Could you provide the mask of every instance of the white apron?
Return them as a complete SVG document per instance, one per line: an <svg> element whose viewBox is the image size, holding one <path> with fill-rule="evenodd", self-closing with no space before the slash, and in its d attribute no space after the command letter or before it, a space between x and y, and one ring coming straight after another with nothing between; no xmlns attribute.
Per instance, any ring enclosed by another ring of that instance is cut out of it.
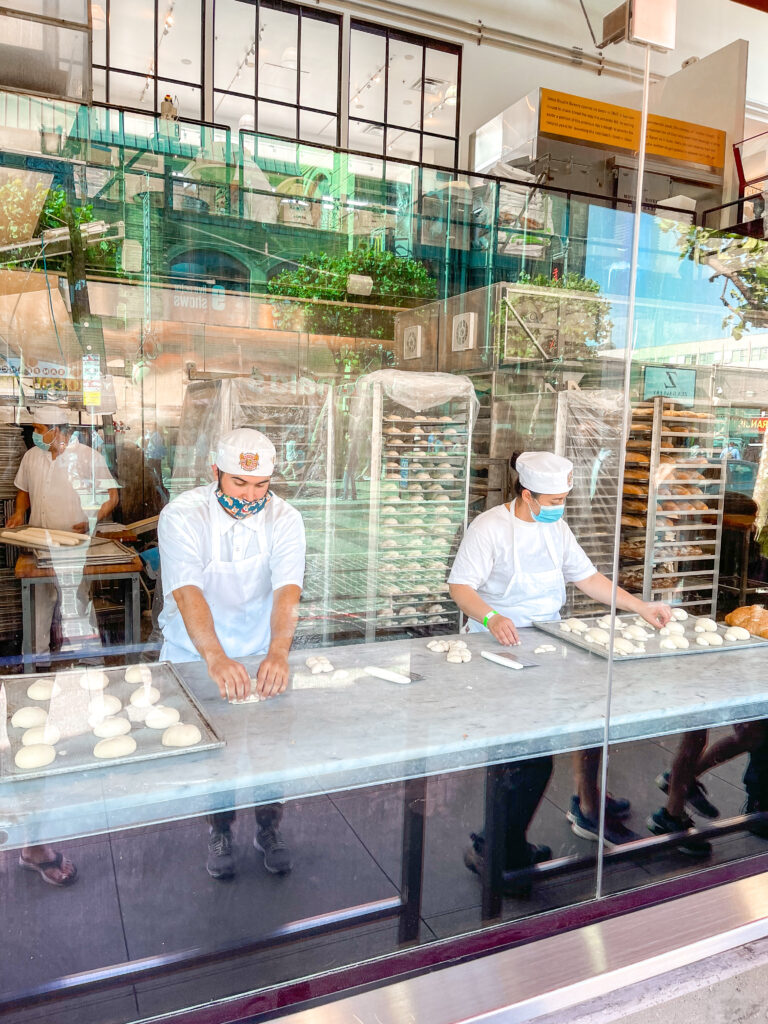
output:
<svg viewBox="0 0 768 1024"><path fill-rule="evenodd" d="M258 553L236 562L221 560L221 533L214 525L211 540L212 559L203 572L203 594L212 614L216 634L226 654L235 659L267 652L270 641L270 619L273 597L269 555L271 537L267 537L266 520L259 517L255 534L258 545ZM164 642L159 659L174 662L201 660L189 637L180 612L164 627Z"/></svg>
<svg viewBox="0 0 768 1024"><path fill-rule="evenodd" d="M537 572L521 572L516 542L515 541L514 512L511 511L512 557L513 572L503 596L495 599L494 609L500 614L512 620L515 625L522 627L529 626L533 620L549 621L559 619L559 612L566 599L565 579L562 571L563 551L558 551L550 529L544 529L544 541L551 560L551 565L544 564ZM482 632L487 631L480 621L469 619L466 627L468 632Z"/></svg>

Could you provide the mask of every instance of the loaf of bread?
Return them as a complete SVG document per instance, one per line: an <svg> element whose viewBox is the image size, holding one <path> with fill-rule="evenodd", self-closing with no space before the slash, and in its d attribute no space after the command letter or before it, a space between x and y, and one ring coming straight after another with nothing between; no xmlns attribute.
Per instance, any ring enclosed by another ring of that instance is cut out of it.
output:
<svg viewBox="0 0 768 1024"><path fill-rule="evenodd" d="M738 626L746 629L753 634L768 639L768 611L761 605L741 606L725 616L725 623L730 626Z"/></svg>
<svg viewBox="0 0 768 1024"><path fill-rule="evenodd" d="M623 500L623 510L631 512L646 512L646 503L637 499L629 498Z"/></svg>
<svg viewBox="0 0 768 1024"><path fill-rule="evenodd" d="M625 495L642 496L647 494L647 489L637 484L629 482L625 482L623 486L623 492Z"/></svg>
<svg viewBox="0 0 768 1024"><path fill-rule="evenodd" d="M650 459L649 455L643 452L632 450L630 450L627 454L628 461L638 464L646 465L650 463Z"/></svg>
<svg viewBox="0 0 768 1024"><path fill-rule="evenodd" d="M629 468L625 470L625 478L629 480L638 480L648 482L648 471L639 469Z"/></svg>
<svg viewBox="0 0 768 1024"><path fill-rule="evenodd" d="M621 519L621 525L632 528L645 528L645 521L635 516L622 514Z"/></svg>

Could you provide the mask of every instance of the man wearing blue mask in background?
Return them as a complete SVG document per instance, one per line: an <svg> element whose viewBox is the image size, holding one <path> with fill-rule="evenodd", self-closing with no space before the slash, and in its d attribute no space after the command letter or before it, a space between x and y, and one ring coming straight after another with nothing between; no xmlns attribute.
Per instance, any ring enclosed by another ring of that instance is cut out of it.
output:
<svg viewBox="0 0 768 1024"><path fill-rule="evenodd" d="M517 628L530 626L534 620L557 620L566 598L566 583L570 582L595 601L610 605L612 582L596 570L564 520L565 503L573 485L573 462L550 452L524 452L511 461L517 475L514 501L487 510L472 522L461 543L449 577L451 597L468 618L469 632L489 632L502 646L518 644ZM552 855L547 847L530 847L524 835L551 775L551 758L539 758L515 767L518 777L509 787L510 821L507 870L519 870ZM597 840L599 812L598 774L599 751L583 751L576 754L576 790L568 815L573 831L583 838ZM671 617L671 608L659 602L646 602L618 587L616 608L637 614L657 629L665 626ZM629 802L606 795L605 845L611 847L634 837L618 820L630 812ZM483 858L482 836L474 837L474 848L464 857L468 867L480 872Z"/></svg>
<svg viewBox="0 0 768 1024"><path fill-rule="evenodd" d="M289 681L288 656L296 626L305 566L305 532L299 512L269 490L276 457L274 445L262 432L243 426L223 436L218 445L213 468L214 483L178 495L160 514L158 535L165 605L158 621L165 637L160 660L185 662L202 659L224 699L244 699L251 694L251 678L240 658L259 655L262 659L256 675L256 693L263 698L276 696L285 690ZM263 852L266 868L273 873L285 873L291 868L290 855L277 829L282 815L279 804L256 808L258 830L254 845ZM234 873L230 829L234 811L211 815L207 872L216 878L230 878Z"/></svg>

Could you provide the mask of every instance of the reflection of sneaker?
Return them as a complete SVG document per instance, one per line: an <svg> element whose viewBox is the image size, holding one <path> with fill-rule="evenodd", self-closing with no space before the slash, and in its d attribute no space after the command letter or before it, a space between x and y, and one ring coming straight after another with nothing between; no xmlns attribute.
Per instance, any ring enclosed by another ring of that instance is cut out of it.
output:
<svg viewBox="0 0 768 1024"><path fill-rule="evenodd" d="M746 827L749 832L758 837L764 839L768 839L768 814L763 809L758 799L754 797L748 797L744 810L745 814L756 814L760 813L763 816L747 823Z"/></svg>
<svg viewBox="0 0 768 1024"><path fill-rule="evenodd" d="M631 805L629 800L625 798L618 798L607 792L605 799L605 810L608 817L619 819L627 817L631 812Z"/></svg>
<svg viewBox="0 0 768 1024"><path fill-rule="evenodd" d="M552 858L552 852L551 847L527 843L527 850L528 856L527 863L504 871L502 885L503 895L515 898L528 898L531 892L532 884L529 869ZM484 850L484 838L480 835L471 833L472 845L464 851L463 859L466 867L475 874L481 877L485 869Z"/></svg>
<svg viewBox="0 0 768 1024"><path fill-rule="evenodd" d="M701 816L712 819L717 818L721 812L708 800L706 788L699 780L694 780L689 787L686 797L686 803ZM667 794L669 790L670 772L668 771L657 777L656 784L663 793Z"/></svg>
<svg viewBox="0 0 768 1024"><path fill-rule="evenodd" d="M208 842L208 849L207 870L210 876L216 879L228 879L233 877L235 873L234 859L232 853L232 840L230 828L218 829L211 827Z"/></svg>
<svg viewBox="0 0 768 1024"><path fill-rule="evenodd" d="M694 827L693 820L685 813L678 817L672 817L663 806L647 819L647 826L654 835L671 835L684 832ZM709 856L712 850L711 844L705 839L695 836L683 838L677 845L679 851L689 856L703 858Z"/></svg>
<svg viewBox="0 0 768 1024"><path fill-rule="evenodd" d="M264 828L259 828L253 842L255 848L263 853L265 867L271 874L285 874L291 871L292 865L290 852L279 831L276 827L271 826Z"/></svg>
<svg viewBox="0 0 768 1024"><path fill-rule="evenodd" d="M567 818L571 823L571 828L575 835L588 840L597 842L599 838L599 823L595 820L584 815L581 810L579 796L572 796ZM637 834L625 826L614 818L606 816L604 831L604 848L610 849L638 838Z"/></svg>

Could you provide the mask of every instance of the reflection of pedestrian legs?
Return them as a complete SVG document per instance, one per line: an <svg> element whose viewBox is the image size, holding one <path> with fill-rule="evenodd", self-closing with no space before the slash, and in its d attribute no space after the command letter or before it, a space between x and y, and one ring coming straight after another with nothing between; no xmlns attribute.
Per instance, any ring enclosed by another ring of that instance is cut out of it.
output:
<svg viewBox="0 0 768 1024"><path fill-rule="evenodd" d="M51 633L51 627L58 599L58 591L56 585L52 583L43 583L34 585L33 592L35 619L34 649L36 654L43 654L50 651Z"/></svg>
<svg viewBox="0 0 768 1024"><path fill-rule="evenodd" d="M472 834L473 845L465 851L464 862L470 870L482 876L486 869L486 838L498 852L501 872L512 873L522 870L551 857L551 850L544 846L536 846L528 842L527 831L540 803L552 773L553 763L551 755L488 769L486 785L493 788L486 796L487 818L483 832ZM526 895L531 883L516 884L514 880L507 879L503 886L511 895Z"/></svg>
<svg viewBox="0 0 768 1024"><path fill-rule="evenodd" d="M575 792L571 799L567 817L571 824L571 829L577 836L593 841L599 841L600 819L600 793L598 781L601 764L601 751L598 747L573 752L572 761ZM604 801L605 819L603 834L604 846L609 849L637 838L636 834L622 823L621 819L629 815L631 808L629 800L606 793Z"/></svg>
<svg viewBox="0 0 768 1024"><path fill-rule="evenodd" d="M284 874L290 871L292 866L290 853L279 830L283 812L283 804L274 803L255 806L256 833L253 841L255 848L263 854L266 869L272 874ZM231 827L237 813L232 809L207 816L209 831L207 869L211 876L218 879L232 878L236 872L232 846Z"/></svg>
<svg viewBox="0 0 768 1024"><path fill-rule="evenodd" d="M657 784L668 793L667 803L647 819L648 828L656 835L667 835L686 831L695 825L685 810L686 802L690 802L691 795L696 792L696 769L707 742L708 730L694 730L681 737L670 772L657 780ZM694 836L681 841L676 848L692 857L707 857L711 852L711 844L706 840ZM719 812L713 806L714 816Z"/></svg>

